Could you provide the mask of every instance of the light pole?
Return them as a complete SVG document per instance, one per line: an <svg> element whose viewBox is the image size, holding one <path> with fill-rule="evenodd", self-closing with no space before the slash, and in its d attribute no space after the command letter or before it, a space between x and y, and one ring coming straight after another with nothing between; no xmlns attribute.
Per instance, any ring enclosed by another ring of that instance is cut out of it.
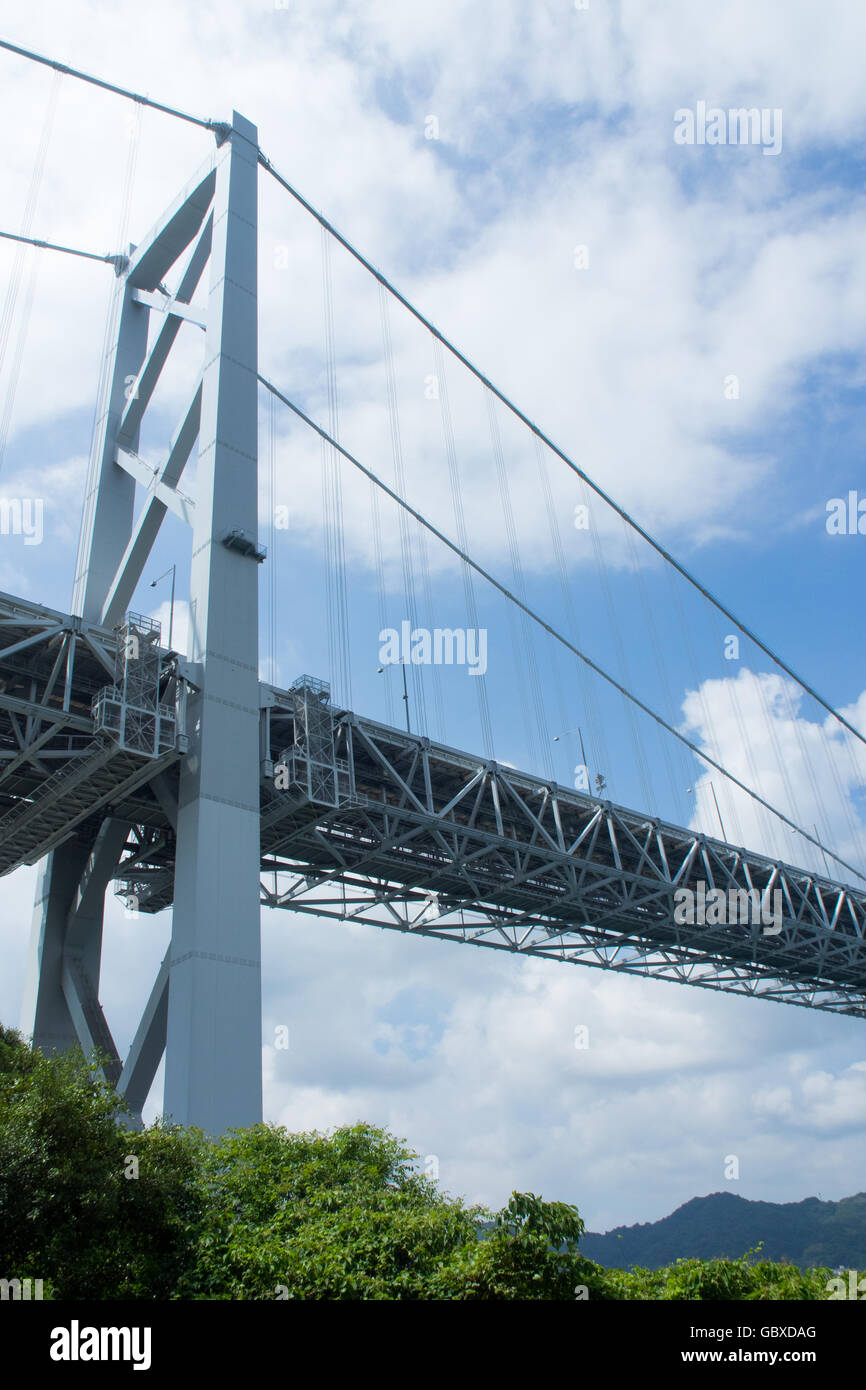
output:
<svg viewBox="0 0 866 1390"><path fill-rule="evenodd" d="M709 782L718 817L723 838L726 844L728 843L726 834L718 802L715 791L713 782L710 780ZM687 794L691 793L694 789L690 787L685 789Z"/></svg>
<svg viewBox="0 0 866 1390"><path fill-rule="evenodd" d="M168 644L170 650L172 647L173 625L173 616L175 592L176 568L174 564L160 576L151 582L150 587L154 587L170 573L171 577L170 618Z"/></svg>
<svg viewBox="0 0 866 1390"><path fill-rule="evenodd" d="M556 742L561 740L571 734L577 733L579 738L581 754L581 764L584 770L584 776L587 783L586 790L590 790L588 783L589 772L586 757L581 727L577 725L574 729L566 731L559 735L554 736L552 741ZM601 784L599 787L599 797L606 784L605 780L600 773L596 777L596 782Z"/></svg>
<svg viewBox="0 0 866 1390"><path fill-rule="evenodd" d="M403 685L403 699L405 703L405 712L407 732L411 732L410 724L409 705L409 701L405 666L405 662L401 662L402 677ZM382 674L386 668L380 666L377 670L377 674Z"/></svg>
<svg viewBox="0 0 866 1390"><path fill-rule="evenodd" d="M566 731L562 734L554 736L552 741L556 742L567 736L576 732L579 738L581 751L581 757L584 767L588 767L586 758L582 733L580 726L576 726L573 730Z"/></svg>

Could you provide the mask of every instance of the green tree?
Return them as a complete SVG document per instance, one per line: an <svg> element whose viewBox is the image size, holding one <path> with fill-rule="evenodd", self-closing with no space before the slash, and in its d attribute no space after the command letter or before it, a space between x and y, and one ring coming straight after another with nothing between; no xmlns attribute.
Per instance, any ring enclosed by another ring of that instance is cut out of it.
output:
<svg viewBox="0 0 866 1390"><path fill-rule="evenodd" d="M440 1194L432 1181L416 1170L418 1155L379 1128L360 1124L338 1130L332 1135L287 1133L283 1128L264 1125L231 1132L208 1150L200 1181L207 1200L194 1264L179 1288L180 1296L200 1298L413 1299L430 1297L430 1287L437 1270L465 1245L477 1243L475 1211Z"/></svg>
<svg viewBox="0 0 866 1390"><path fill-rule="evenodd" d="M419 1171L418 1155L388 1132L363 1123L320 1134L292 1134L277 1126L259 1125L212 1140L196 1130L160 1123L136 1132L119 1123L123 1108L94 1060L74 1052L47 1058L0 1025L0 1277L42 1279L47 1296L73 1299L518 1300L787 1300L826 1299L830 1272L771 1263L752 1250L737 1260L682 1260L661 1269L606 1270L579 1254L584 1225L575 1207L516 1191L497 1215L449 1197Z"/></svg>
<svg viewBox="0 0 866 1390"><path fill-rule="evenodd" d="M197 1188L191 1181L200 1162L203 1138L195 1133L156 1126L139 1134L118 1124L119 1098L103 1079L96 1059L88 1063L78 1050L50 1058L28 1047L16 1032L0 1027L0 1255L3 1277L40 1278L57 1298L109 1298L170 1297L198 1232ZM134 1168L128 1157L138 1159L138 1177L127 1176Z"/></svg>
<svg viewBox="0 0 866 1390"><path fill-rule="evenodd" d="M556 1202L545 1202L534 1194L514 1192L505 1208L494 1217L491 1231L486 1239L465 1244L450 1263L441 1268L435 1280L438 1296L464 1300L540 1299L572 1300L583 1295L587 1274L596 1268L578 1254L578 1243L585 1226L575 1207Z"/></svg>

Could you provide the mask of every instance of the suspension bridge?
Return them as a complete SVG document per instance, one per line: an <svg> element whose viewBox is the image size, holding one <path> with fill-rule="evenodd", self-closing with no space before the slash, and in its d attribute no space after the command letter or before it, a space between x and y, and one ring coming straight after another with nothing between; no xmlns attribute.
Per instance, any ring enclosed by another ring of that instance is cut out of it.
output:
<svg viewBox="0 0 866 1390"><path fill-rule="evenodd" d="M40 239L32 225L0 232L23 247L101 261L115 282L69 610L62 612L21 596L0 593L0 874L39 864L22 1025L41 1049L99 1048L107 1076L139 1116L165 1056L165 1113L213 1133L262 1119L260 908L280 909L861 1017L866 1016L866 882L826 834L794 817L589 652L572 624L545 611L528 593L498 422L507 415L535 449L566 614L577 615L550 482L550 468L564 469L669 570L812 701L855 757L863 735L604 491L301 195L262 152L256 127L236 111L229 122L201 119L4 42L2 49L204 130L211 146L203 163L139 243L109 254ZM328 512L329 619L338 661L347 662L347 587L339 470L364 477L371 491L381 581L381 506L399 526L410 642L418 627L418 584L431 594L425 547L442 547L460 574L471 630L477 631L481 591L493 593L513 618L518 665L537 713L543 676L525 634L534 632L572 664L582 682L584 728L600 739L598 703L609 699L688 756L690 767L784 826L824 872L728 843L712 781L720 838L605 799L604 776L561 785L546 765L549 740L540 735L538 766L521 770L494 756L490 697L483 671L475 682L483 753L429 737L421 661L401 655L406 728L356 712L320 676L301 674L287 689L261 675L259 593L271 584L270 626L280 620L271 553L260 541L260 394L321 443ZM449 531L410 501L401 462L393 358L384 314L394 473L341 443L331 377L327 423L259 367L258 210L261 179L277 187L374 281L383 304L393 303L430 337L443 396L446 358L481 385L487 402L512 564L508 581L477 554L461 500L453 426L442 403L455 526ZM143 915L172 908L171 938L127 1056L121 1059L98 995L105 895L111 888ZM160 529L168 516L190 529L188 651L177 651L135 604ZM169 446L157 467L140 453L143 429L181 334L197 336L200 363ZM683 920L675 904L682 891L760 907L742 920ZM194 456L194 496L180 486ZM779 921L767 929L769 904L780 903Z"/></svg>

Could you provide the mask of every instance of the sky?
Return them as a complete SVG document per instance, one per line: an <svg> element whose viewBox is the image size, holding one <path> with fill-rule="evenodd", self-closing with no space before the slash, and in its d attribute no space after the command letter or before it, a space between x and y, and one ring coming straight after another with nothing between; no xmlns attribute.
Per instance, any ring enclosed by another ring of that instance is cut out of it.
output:
<svg viewBox="0 0 866 1390"><path fill-rule="evenodd" d="M866 278L862 255L865 14L849 3L752 0L717 7L562 0L439 3L151 3L0 3L0 37L202 117L248 116L271 163L587 473L849 721L866 732L866 659L860 639L864 535L828 532L831 499L866 498L863 469ZM771 1201L842 1197L862 1189L866 1054L862 1022L799 1009L281 913L263 912L265 1118L299 1130L368 1120L408 1139L449 1192L498 1206L517 1188L576 1203L591 1230L657 1219L693 1196L724 1189ZM286 193L262 176L259 208L260 370L451 537L460 529L446 442L451 429L469 551L559 628L575 621L582 648L711 756L863 873L865 749L744 636L730 655L731 624L677 577L554 455L486 394L395 302L384 311L380 288ZM429 627L469 626L463 577L455 558L380 500L378 533L368 483L261 393L262 677L286 686L303 671L329 679L338 704L397 724L404 718L397 672L380 673L380 632L414 613ZM414 728L480 754L479 686L489 702L497 759L571 785L583 737L588 769L616 801L716 835L718 807L729 840L806 867L823 868L821 854L638 714L475 580L478 621L488 632L488 672L411 667L409 709ZM0 243L0 499L41 502L42 537L0 533L0 589L67 610L113 274L109 266ZM0 108L7 145L0 177L0 227L105 255L139 241L213 148L209 133L0 51ZM140 918L109 899L101 997L123 1054L169 937L170 913ZM0 887L0 1019L17 1024L35 871L20 869ZM175 520L164 525L133 606L169 624L167 568L179 566L173 643L184 650L189 539ZM140 449L155 464L176 428L202 348L198 329L185 327ZM348 650L337 641L322 476L341 494ZM751 142L735 142L731 110L766 113ZM145 1114L159 1113L161 1075ZM194 495L194 461L180 485Z"/></svg>

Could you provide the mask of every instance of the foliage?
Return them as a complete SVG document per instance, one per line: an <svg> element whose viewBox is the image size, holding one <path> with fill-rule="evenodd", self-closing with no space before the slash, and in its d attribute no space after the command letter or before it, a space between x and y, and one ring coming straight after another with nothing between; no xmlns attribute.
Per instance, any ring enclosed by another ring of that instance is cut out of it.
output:
<svg viewBox="0 0 866 1390"><path fill-rule="evenodd" d="M440 1195L432 1181L415 1170L416 1155L383 1131L361 1124L337 1130L332 1136L287 1133L283 1128L261 1125L231 1132L208 1150L200 1179L207 1201L195 1260L178 1288L178 1296L198 1298L385 1299L425 1299L436 1270L466 1243L476 1241L475 1211Z"/></svg>
<svg viewBox="0 0 866 1390"><path fill-rule="evenodd" d="M97 1061L73 1052L47 1058L0 1025L0 1277L42 1279L46 1297L79 1299L560 1300L825 1299L830 1272L771 1263L752 1250L738 1259L684 1259L660 1269L606 1269L580 1253L584 1225L575 1207L516 1192L496 1215L448 1197L418 1170L418 1155L386 1131L361 1123L330 1134L291 1134L282 1128L262 1124L212 1140L198 1131L160 1123L138 1132L123 1126L123 1106L103 1078Z"/></svg>
<svg viewBox="0 0 866 1390"><path fill-rule="evenodd" d="M672 1301L693 1300L734 1301L825 1300L831 1271L827 1269L802 1270L795 1266L754 1259L759 1251L750 1251L737 1259L684 1259L657 1270L638 1268L627 1271L594 1266L595 1278L590 1285L590 1298Z"/></svg>
<svg viewBox="0 0 866 1390"><path fill-rule="evenodd" d="M534 1299L573 1300L587 1262L576 1251L584 1226L576 1208L557 1202L545 1202L533 1194L515 1192L504 1209L494 1217L492 1230L486 1239L467 1242L453 1260L438 1270L431 1297L470 1300Z"/></svg>
<svg viewBox="0 0 866 1390"><path fill-rule="evenodd" d="M196 1168L203 1141L197 1133L155 1126L139 1134L118 1125L119 1099L101 1076L96 1060L86 1062L79 1051L48 1058L26 1046L18 1034L0 1027L0 1277L42 1278L57 1298L112 1298L169 1297L188 1255L197 1221L196 1190L187 1183ZM128 1177L130 1155L139 1159L139 1177Z"/></svg>

